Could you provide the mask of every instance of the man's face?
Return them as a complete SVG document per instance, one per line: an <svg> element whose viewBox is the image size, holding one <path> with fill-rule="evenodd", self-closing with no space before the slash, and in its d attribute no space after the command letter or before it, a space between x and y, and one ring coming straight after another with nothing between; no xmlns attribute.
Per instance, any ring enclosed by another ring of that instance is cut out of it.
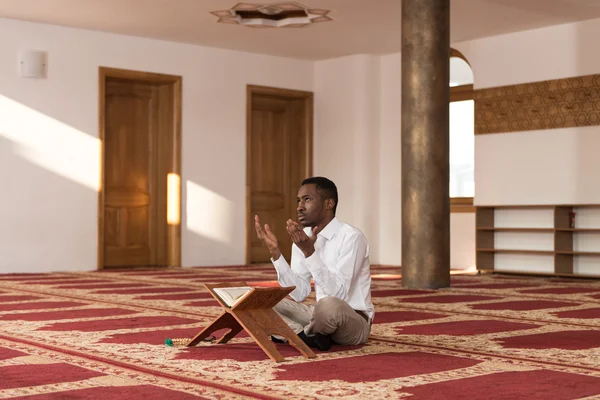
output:
<svg viewBox="0 0 600 400"><path fill-rule="evenodd" d="M319 224L325 216L326 209L325 208L324 201L318 193L314 184L308 184L300 187L298 192L297 205L298 221L305 227L313 227Z"/></svg>

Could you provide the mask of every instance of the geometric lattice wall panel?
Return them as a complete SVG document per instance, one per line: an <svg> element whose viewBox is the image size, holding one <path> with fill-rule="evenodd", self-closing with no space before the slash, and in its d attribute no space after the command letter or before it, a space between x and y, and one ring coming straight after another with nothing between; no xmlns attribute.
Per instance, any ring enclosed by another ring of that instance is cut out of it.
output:
<svg viewBox="0 0 600 400"><path fill-rule="evenodd" d="M475 134L499 133L586 126L600 125L600 74L586 76L483 89L474 91L475 109Z"/></svg>

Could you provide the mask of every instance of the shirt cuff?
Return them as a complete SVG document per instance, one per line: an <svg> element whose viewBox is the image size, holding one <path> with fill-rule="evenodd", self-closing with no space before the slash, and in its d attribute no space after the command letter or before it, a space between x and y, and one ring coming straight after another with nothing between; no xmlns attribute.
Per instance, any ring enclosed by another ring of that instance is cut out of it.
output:
<svg viewBox="0 0 600 400"><path fill-rule="evenodd" d="M279 260L275 260L271 257L271 261L275 268L279 278L283 277L284 276L291 271L290 267L288 263L285 259L283 255L282 255L277 259Z"/></svg>

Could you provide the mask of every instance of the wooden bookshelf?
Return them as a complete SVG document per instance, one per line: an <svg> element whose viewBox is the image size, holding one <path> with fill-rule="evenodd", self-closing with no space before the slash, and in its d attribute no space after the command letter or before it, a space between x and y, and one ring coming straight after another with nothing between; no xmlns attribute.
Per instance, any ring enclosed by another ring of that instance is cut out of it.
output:
<svg viewBox="0 0 600 400"><path fill-rule="evenodd" d="M515 269L500 271L508 273L537 273L554 275L577 276L574 266L584 257L600 257L600 204L572 205L526 205L476 206L476 259L477 269L481 271L498 271L497 262L497 255L506 255L551 256L553 260L553 267L551 271L530 271ZM528 248L521 248L525 245L508 248L498 246L497 234L509 235L513 242L518 240L526 234L533 235L552 235L552 249ZM583 235L597 235L596 241L588 241L585 250L576 249L577 242ZM503 222L498 219L499 212L520 214L521 219L514 216ZM529 217L536 211L548 216L547 220L541 222ZM597 270L594 266L592 273L588 272L584 276L595 276L600 277L600 261ZM510 221L518 221L514 226L510 225Z"/></svg>

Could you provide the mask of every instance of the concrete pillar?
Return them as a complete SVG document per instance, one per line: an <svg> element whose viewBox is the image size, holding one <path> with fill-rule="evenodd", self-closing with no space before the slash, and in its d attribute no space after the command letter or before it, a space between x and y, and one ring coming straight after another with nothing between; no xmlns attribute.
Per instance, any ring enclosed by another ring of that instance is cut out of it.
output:
<svg viewBox="0 0 600 400"><path fill-rule="evenodd" d="M449 85L450 27L449 0L402 0L402 13L401 86L402 182L402 286L413 288L440 288L450 286L450 215L449 192Z"/></svg>

